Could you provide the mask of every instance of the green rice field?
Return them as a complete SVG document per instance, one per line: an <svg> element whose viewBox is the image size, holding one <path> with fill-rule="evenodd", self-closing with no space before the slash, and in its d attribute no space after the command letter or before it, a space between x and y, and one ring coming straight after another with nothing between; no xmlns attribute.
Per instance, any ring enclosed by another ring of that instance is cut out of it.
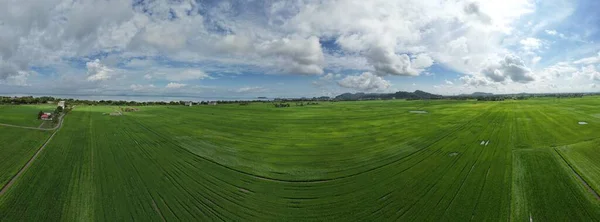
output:
<svg viewBox="0 0 600 222"><path fill-rule="evenodd" d="M186 106L141 106L137 112L127 112L120 116L106 115L119 108L107 106L78 106L67 115L63 125L31 165L0 198L0 221L348 221L600 221L600 96L568 99L543 98L519 101L485 102L469 101L402 101L322 102L318 105L277 108L267 103L253 103L249 105ZM6 183L53 132L0 126L0 183ZM9 113L0 122L35 125L33 120L15 115L14 110L25 107L0 107L0 114Z"/></svg>
<svg viewBox="0 0 600 222"><path fill-rule="evenodd" d="M7 124L23 126L32 127L38 127L42 124L43 120L38 120L37 117L39 111L48 112L53 112L57 106L54 104L45 104L43 105L0 105L0 123Z"/></svg>

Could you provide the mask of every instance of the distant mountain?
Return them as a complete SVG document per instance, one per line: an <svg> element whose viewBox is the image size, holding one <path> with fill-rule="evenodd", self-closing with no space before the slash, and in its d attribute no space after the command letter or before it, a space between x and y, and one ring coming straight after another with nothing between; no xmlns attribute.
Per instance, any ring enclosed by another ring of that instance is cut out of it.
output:
<svg viewBox="0 0 600 222"><path fill-rule="evenodd" d="M462 94L458 96L466 96L477 97L481 97L494 96L494 94L493 93L477 92L473 92L475 93L467 94Z"/></svg>
<svg viewBox="0 0 600 222"><path fill-rule="evenodd" d="M444 96L429 93L419 90L414 91L416 92L411 92L401 91L394 93L356 93L354 94L350 93L346 93L339 95L334 98L337 100L365 100L388 99L440 99Z"/></svg>
<svg viewBox="0 0 600 222"><path fill-rule="evenodd" d="M412 93L422 99L439 99L444 97L440 95L433 94L419 90L416 90L416 91Z"/></svg>

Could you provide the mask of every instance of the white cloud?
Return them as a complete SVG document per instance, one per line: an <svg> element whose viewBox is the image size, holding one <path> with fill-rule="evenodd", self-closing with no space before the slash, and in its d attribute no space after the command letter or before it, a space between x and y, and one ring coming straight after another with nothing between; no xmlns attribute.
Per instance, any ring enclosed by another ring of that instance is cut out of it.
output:
<svg viewBox="0 0 600 222"><path fill-rule="evenodd" d="M589 78L589 80L598 81L600 81L600 73L596 68L596 67L592 65L587 65L589 66L582 67L580 71L576 72L573 74L573 78L581 77L585 78Z"/></svg>
<svg viewBox="0 0 600 222"><path fill-rule="evenodd" d="M378 75L389 75L412 76L416 76L420 74L425 68L427 68L433 64L433 60L428 56L424 54L419 54L416 58L411 61L411 59L408 55L404 54L399 55L394 53L394 52L380 47L376 47L371 49L367 54L367 61L373 66L375 70Z"/></svg>
<svg viewBox="0 0 600 222"><path fill-rule="evenodd" d="M575 64L580 64L584 65L595 64L600 63L600 53L598 53L598 56L589 57L578 60L573 62Z"/></svg>
<svg viewBox="0 0 600 222"><path fill-rule="evenodd" d="M156 89L156 86L152 85L154 84L145 85L137 84L133 84L129 86L132 91L147 91L151 90Z"/></svg>
<svg viewBox="0 0 600 222"><path fill-rule="evenodd" d="M22 71L18 71L16 75L11 75L9 76L5 79L0 79L0 84L10 85L15 86L27 86L31 85L27 83L28 79L31 75L31 73L30 72Z"/></svg>
<svg viewBox="0 0 600 222"><path fill-rule="evenodd" d="M238 93L257 93L266 92L267 90L266 88L262 87L254 86L256 87L251 87L247 86L249 87L243 87L236 90L234 90Z"/></svg>
<svg viewBox="0 0 600 222"><path fill-rule="evenodd" d="M558 34L559 33L555 30L545 30L545 31L548 35L552 35L553 36Z"/></svg>
<svg viewBox="0 0 600 222"><path fill-rule="evenodd" d="M324 80L328 80L326 81L332 80L337 77L338 77L342 76L339 74L327 73L327 75L322 76L318 79Z"/></svg>
<svg viewBox="0 0 600 222"><path fill-rule="evenodd" d="M345 73L349 71L368 72L376 76L396 75L401 76L433 75L429 67L437 65L466 75L462 80L470 85L492 85L497 82L507 85L517 82L530 83L539 77L568 75L563 73L583 72L578 65L589 65L599 63L599 57L590 57L575 61L573 67L556 66L530 70L521 59L525 59L534 68L556 60L553 55L544 54L551 42L536 38L544 34L557 38L585 40L586 32L565 34L546 28L553 27L547 18L538 18L530 14L543 6L542 2L531 0L482 1L478 0L413 0L393 1L383 0L361 1L347 0L325 1L207 1L200 4L193 0L171 1L144 1L133 6L129 1L89 1L50 0L46 1L21 1L17 4L0 3L0 81L4 84L24 85L52 83L57 86L79 87L100 92L106 87L119 87L133 91L140 90L154 81L163 80L178 84L225 75L231 73L240 74L250 70L254 73L314 75L316 81L330 81L333 86L340 77L334 77L324 72ZM61 68L53 81L36 81L31 67ZM87 77L79 67L71 67L67 61L81 61L82 58L94 58L86 64ZM509 61L503 57L507 54L516 54L519 58ZM531 21L526 30L520 30L524 22ZM57 80L72 84L56 84ZM564 59L576 56L565 55Z"/></svg>
<svg viewBox="0 0 600 222"><path fill-rule="evenodd" d="M209 78L210 76L202 71L203 70L192 69L188 69L177 73L171 73L165 74L165 79L172 81L182 81L193 80Z"/></svg>
<svg viewBox="0 0 600 222"><path fill-rule="evenodd" d="M284 38L279 40L264 42L258 45L257 49L260 54L267 56L275 56L283 61L284 66L283 70L290 73L299 74L323 74L323 68L324 58L319 38L312 36L306 39L300 38Z"/></svg>
<svg viewBox="0 0 600 222"><path fill-rule="evenodd" d="M531 82L535 80L532 73L530 69L526 67L522 59L514 55L507 55L506 57L497 63L491 64L481 71L483 75L492 81L497 82L506 82L507 80L511 80L514 82L522 83L526 83Z"/></svg>
<svg viewBox="0 0 600 222"><path fill-rule="evenodd" d="M529 51L536 50L540 48L542 44L541 40L539 39L528 37L530 38L522 39L520 42L524 50Z"/></svg>
<svg viewBox="0 0 600 222"><path fill-rule="evenodd" d="M348 76L338 81L338 85L345 88L349 88L361 91L381 91L386 89L390 87L391 83L379 76L373 74L369 72L365 72L360 75Z"/></svg>
<svg viewBox="0 0 600 222"><path fill-rule="evenodd" d="M331 85L333 84L335 79L338 79L342 77L342 75L340 74L329 73L327 74L322 76L318 78L318 80L312 82L313 85L318 87L322 87L326 86Z"/></svg>
<svg viewBox="0 0 600 222"><path fill-rule="evenodd" d="M471 76L467 75L460 78L461 81L467 86L472 86L476 87L492 85L492 82L486 78L482 76Z"/></svg>
<svg viewBox="0 0 600 222"><path fill-rule="evenodd" d="M413 61L413 66L417 69L422 69L427 68L433 65L434 62L432 58L426 54L420 54L416 56L416 57Z"/></svg>
<svg viewBox="0 0 600 222"><path fill-rule="evenodd" d="M131 59L126 65L127 67L138 68L147 68L152 66L156 64L154 62L150 60L136 59Z"/></svg>
<svg viewBox="0 0 600 222"><path fill-rule="evenodd" d="M177 89L185 87L187 84L178 83L174 82L172 82L168 83L165 87L165 88L170 89Z"/></svg>
<svg viewBox="0 0 600 222"><path fill-rule="evenodd" d="M101 81L110 79L113 75L115 71L111 69L101 63L99 59L95 59L97 60L91 61L86 63L88 77L87 78L88 81Z"/></svg>
<svg viewBox="0 0 600 222"><path fill-rule="evenodd" d="M479 69L487 59L501 52L502 36L511 31L510 25L521 16L534 10L532 1L510 1L501 3L496 1L483 1L475 3L468 1L451 2L434 0L430 1L409 0L405 1L329 1L322 4L311 4L300 6L299 13L286 23L293 30L308 34L325 33L329 36L338 36L336 42L343 50L360 54L366 57L378 75L388 74L413 76L419 73L403 55L427 53L432 59L460 72L474 72Z"/></svg>
<svg viewBox="0 0 600 222"><path fill-rule="evenodd" d="M451 81L447 80L445 80L445 84L448 85L453 85L455 84Z"/></svg>
<svg viewBox="0 0 600 222"><path fill-rule="evenodd" d="M562 62L555 64L546 68L545 68L539 72L539 75L547 79L554 79L562 77L573 74L573 73L577 72L578 69L565 62Z"/></svg>
<svg viewBox="0 0 600 222"><path fill-rule="evenodd" d="M161 69L153 70L151 74L144 75L144 79L162 79L170 81L177 82L193 80L200 80L208 78L212 78L203 71L198 69L192 69L170 68L163 68Z"/></svg>

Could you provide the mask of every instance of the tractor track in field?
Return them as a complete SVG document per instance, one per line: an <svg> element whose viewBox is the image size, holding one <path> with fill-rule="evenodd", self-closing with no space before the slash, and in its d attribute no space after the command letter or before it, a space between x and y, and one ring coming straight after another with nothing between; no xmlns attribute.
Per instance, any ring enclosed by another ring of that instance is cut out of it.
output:
<svg viewBox="0 0 600 222"><path fill-rule="evenodd" d="M4 195L4 193L8 191L8 190L16 181L31 165L35 160L37 157L41 152L50 142L63 125L64 118L66 114L64 114L59 118L59 122L58 125L53 129L58 129L52 133L52 134L28 161L11 179L8 183L4 185L0 191L0 196ZM36 128L26 127L25 128L29 129L44 130L48 130L46 129L42 129ZM21 127L17 126L17 127L22 128L24 127ZM6 125L4 124L0 124L1 125ZM54 130L52 129L47 129L50 130Z"/></svg>
<svg viewBox="0 0 600 222"><path fill-rule="evenodd" d="M220 163L207 157L201 156L197 154L190 151L179 144L174 142L167 138L163 135L148 127L139 121L134 119L132 120L141 126L148 131L154 134L158 137L161 137L168 141L173 145L192 155L209 162L222 167L229 170L262 180L275 182L286 183L319 183L330 182L349 178L353 177L374 171L379 169L384 168L393 164L399 162L425 150L433 145L463 128L469 124L474 120L483 115L484 114L480 114L480 115L460 125L455 127L451 130L443 135L437 138L431 143L423 148L416 151L396 160L390 162L382 165L376 166L367 170L347 175L332 178L322 179L310 179L298 180L282 179L259 175L258 174L246 172Z"/></svg>
<svg viewBox="0 0 600 222"><path fill-rule="evenodd" d="M588 182L577 172L565 158L562 154L563 153L559 152L555 147L554 150L567 165L575 175L578 179L586 188L595 198L596 200L600 201L600 194L590 186Z"/></svg>
<svg viewBox="0 0 600 222"><path fill-rule="evenodd" d="M452 199L444 211L444 214L442 214L442 217L447 214L452 205L461 192L464 185L468 179L475 166L479 163L482 158L484 151L481 151L477 156L477 157L473 163L470 170L469 171L465 176L458 189L454 195ZM493 129L490 135L494 135L497 129ZM494 121L491 122L496 122L496 118L498 118L499 117L495 117ZM466 167L469 165L468 164L464 166Z"/></svg>
<svg viewBox="0 0 600 222"><path fill-rule="evenodd" d="M166 220L162 213L155 202L153 197L151 197L152 199L152 204L154 209L159 215L161 217L162 221L166 221Z"/></svg>

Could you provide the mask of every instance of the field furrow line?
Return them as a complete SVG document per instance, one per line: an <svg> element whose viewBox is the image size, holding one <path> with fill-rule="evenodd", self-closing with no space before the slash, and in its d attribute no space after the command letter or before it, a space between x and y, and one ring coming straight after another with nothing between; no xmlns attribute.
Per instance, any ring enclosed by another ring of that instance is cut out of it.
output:
<svg viewBox="0 0 600 222"><path fill-rule="evenodd" d="M166 221L165 217L163 215L157 205L153 197L151 195L152 203L153 207L159 216L161 217L162 221Z"/></svg>
<svg viewBox="0 0 600 222"><path fill-rule="evenodd" d="M595 198L596 200L600 201L600 194L592 188L586 180L577 172L565 158L561 153L561 152L556 149L558 148L553 148L554 151L560 156L562 160L569 168L576 177L586 188Z"/></svg>
<svg viewBox="0 0 600 222"><path fill-rule="evenodd" d="M403 216L413 208L418 201L422 200L423 197L430 193L430 192L443 178L444 177L440 176L434 183L430 185L426 192L423 193L416 201L411 204L410 204L409 208L404 211L401 215L396 218L396 220L403 217ZM459 158L455 158L455 159L450 166L446 167L445 171L441 174L440 175L444 175L449 171L451 170L454 165L458 162Z"/></svg>
<svg viewBox="0 0 600 222"><path fill-rule="evenodd" d="M482 195L483 195L483 192L482 192L486 184L487 180L491 167L488 167L488 169L485 175L480 191L476 203L475 201L475 205L472 211L472 215L470 221L472 221L475 216L475 213L480 200Z"/></svg>

